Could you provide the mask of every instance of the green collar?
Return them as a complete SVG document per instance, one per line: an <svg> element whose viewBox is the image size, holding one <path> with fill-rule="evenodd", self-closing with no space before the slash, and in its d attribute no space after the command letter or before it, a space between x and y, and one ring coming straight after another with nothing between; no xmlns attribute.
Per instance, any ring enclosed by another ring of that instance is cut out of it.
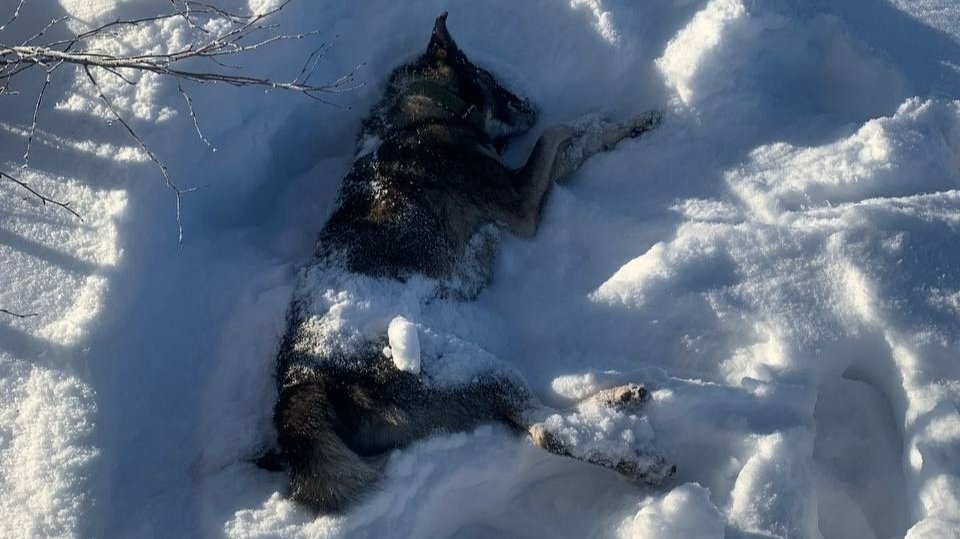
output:
<svg viewBox="0 0 960 539"><path fill-rule="evenodd" d="M410 96L423 96L435 102L455 115L483 127L485 122L475 107L466 103L461 97L444 85L425 79L409 83L404 94Z"/></svg>

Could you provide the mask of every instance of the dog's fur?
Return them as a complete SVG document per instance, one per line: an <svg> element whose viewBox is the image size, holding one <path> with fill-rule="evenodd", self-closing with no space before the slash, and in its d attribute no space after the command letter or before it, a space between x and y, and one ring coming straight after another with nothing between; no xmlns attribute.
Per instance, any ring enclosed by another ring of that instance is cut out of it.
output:
<svg viewBox="0 0 960 539"><path fill-rule="evenodd" d="M656 125L660 117L653 112L624 123L606 122L599 131L560 126L545 130L525 165L516 171L503 164L498 151L510 137L526 132L535 124L536 112L529 103L504 89L491 74L470 63L446 30L446 13L437 18L428 50L416 60L395 70L390 79L386 95L363 125L357 159L344 180L337 207L321 233L315 265L333 264L355 274L404 281L418 274L442 282L461 272L471 239L487 224L505 226L518 235L531 235L536 231L542 201L552 183L574 171L589 155L609 148L625 137L636 136ZM505 369L489 372L456 389L427 388L416 375L398 370L382 353L382 342L373 342L347 358L318 357L297 344L306 339L308 307L294 303L278 357L277 372L279 395L273 415L279 449L260 460L262 466L288 470L293 499L323 513L343 510L378 478L369 458L401 446L438 430L461 431L483 422L500 421L529 434L534 443L552 453L580 458L650 482L666 480L674 471L661 459L648 468L598 455L575 455L536 418L544 409L520 378ZM647 398L645 389L632 384L603 392L592 398L613 407L637 406Z"/></svg>

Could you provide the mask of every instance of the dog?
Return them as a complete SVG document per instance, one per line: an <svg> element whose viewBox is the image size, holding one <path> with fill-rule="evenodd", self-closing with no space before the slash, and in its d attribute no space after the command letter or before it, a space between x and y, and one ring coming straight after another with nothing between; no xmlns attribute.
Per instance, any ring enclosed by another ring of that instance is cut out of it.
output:
<svg viewBox="0 0 960 539"><path fill-rule="evenodd" d="M519 374L475 346L423 328L424 350L411 353L415 362L423 355L423 367L400 369L397 356L420 346L417 327L409 321L397 344L391 321L387 340L382 336L389 317L370 307L370 296L383 303L408 298L413 288L415 301L469 301L489 281L496 237L500 229L528 237L536 231L543 201L552 184L574 172L588 157L656 127L661 117L654 111L621 123L599 119L545 129L523 167L511 170L499 155L509 139L532 129L538 116L534 105L504 88L491 73L471 63L449 34L445 13L437 17L426 53L393 71L382 99L362 125L355 161L344 179L335 209L320 234L315 260L305 270L288 316L288 328L281 342L276 368L278 396L273 413L277 446L258 461L262 467L288 472L292 499L322 514L346 510L378 481L377 457L438 431L463 431L488 422L502 422L529 436L533 443L549 452L590 462L653 485L669 480L675 471L642 434L644 420L633 413L648 399L648 391L638 383L605 390L579 403L567 416L540 403ZM622 439L598 445L582 418L596 413L625 427ZM449 371L459 357L468 373L450 384ZM345 327L344 320L356 320L355 327Z"/></svg>

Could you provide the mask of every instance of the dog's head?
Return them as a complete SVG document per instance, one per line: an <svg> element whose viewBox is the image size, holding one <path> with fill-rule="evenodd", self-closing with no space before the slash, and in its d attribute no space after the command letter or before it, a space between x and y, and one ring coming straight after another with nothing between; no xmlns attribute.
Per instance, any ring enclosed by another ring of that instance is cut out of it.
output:
<svg viewBox="0 0 960 539"><path fill-rule="evenodd" d="M449 33L446 24L447 13L443 12L436 20L431 39L426 52L413 66L412 79L426 82L436 87L434 99L447 105L482 129L493 142L502 142L512 136L520 134L530 129L536 121L537 113L535 107L529 102L505 89L491 73L473 64L459 48Z"/></svg>

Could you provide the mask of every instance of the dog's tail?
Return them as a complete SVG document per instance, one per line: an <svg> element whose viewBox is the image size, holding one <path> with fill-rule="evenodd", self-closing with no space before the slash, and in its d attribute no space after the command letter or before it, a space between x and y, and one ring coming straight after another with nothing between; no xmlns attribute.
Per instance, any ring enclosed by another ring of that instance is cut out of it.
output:
<svg viewBox="0 0 960 539"><path fill-rule="evenodd" d="M358 498L377 477L377 472L348 447L337 433L335 427L337 419L328 398L328 392L322 380L314 378L282 388L274 410L274 423L277 431L280 452L286 463L291 482L291 498L322 513L335 513L340 512Z"/></svg>

